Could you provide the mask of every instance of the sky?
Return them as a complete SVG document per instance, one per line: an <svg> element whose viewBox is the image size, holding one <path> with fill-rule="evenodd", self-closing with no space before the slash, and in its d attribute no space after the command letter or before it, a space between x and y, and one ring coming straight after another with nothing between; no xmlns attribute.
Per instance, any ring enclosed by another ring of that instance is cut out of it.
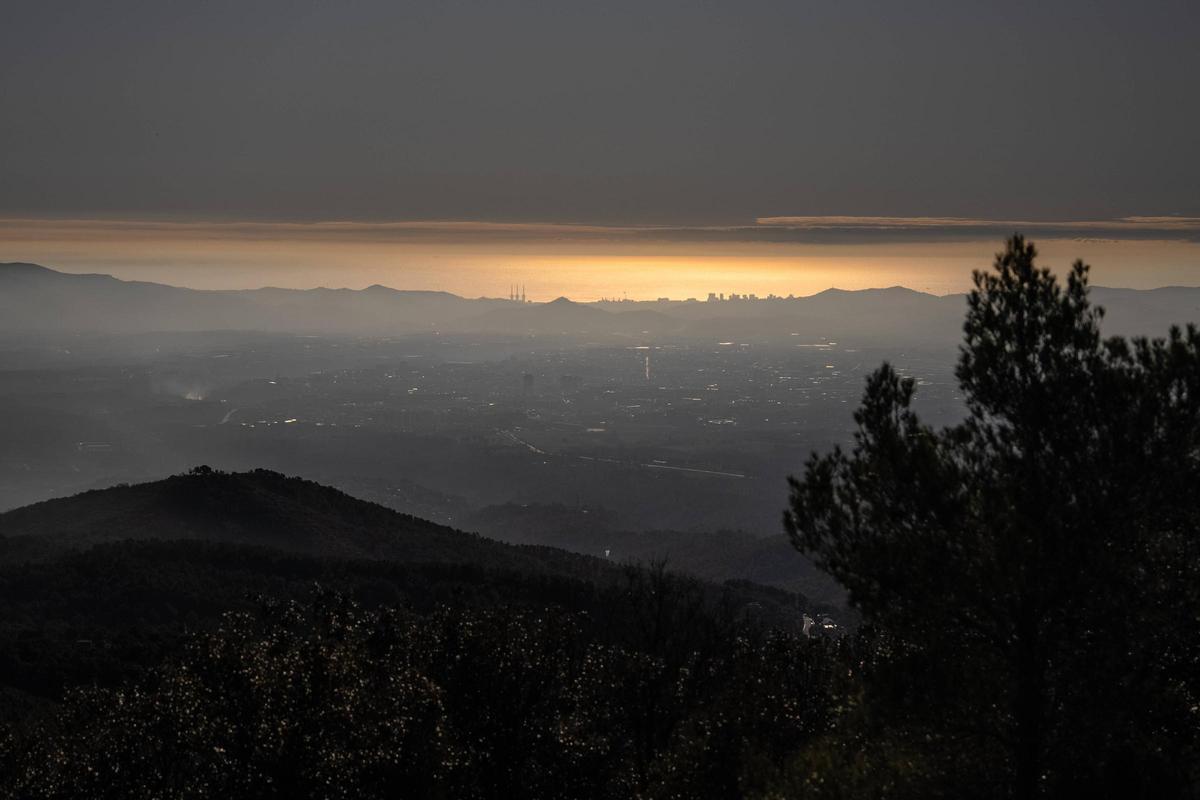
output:
<svg viewBox="0 0 1200 800"><path fill-rule="evenodd" d="M513 274L552 293L684 293L814 286L825 280L884 282L953 292L1017 226L1046 241L1045 253L1075 250L1104 261L1113 285L1200 283L1200 104L1194 101L1200 65L1200 2L817 2L771 0L434 2L173 2L6 0L0 14L0 260L38 260L51 266L202 285L356 285L364 281L495 294Z"/></svg>

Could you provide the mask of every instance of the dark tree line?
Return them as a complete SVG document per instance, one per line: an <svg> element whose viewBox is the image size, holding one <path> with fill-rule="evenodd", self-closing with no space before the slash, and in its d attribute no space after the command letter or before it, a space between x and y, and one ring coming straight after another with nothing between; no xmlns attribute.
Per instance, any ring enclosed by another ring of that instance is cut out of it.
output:
<svg viewBox="0 0 1200 800"><path fill-rule="evenodd" d="M319 591L309 602L267 602L256 612L230 613L215 630L190 637L182 651L138 680L117 687L76 689L56 708L0 741L4 796L27 798L413 797L509 798L739 797L760 793L787 771L795 748L828 737L858 660L850 641L814 640L768 630L707 603L692 582L655 570L630 570L627 582L610 596L601 615L552 607L438 608L425 615L395 608L369 609L338 593Z"/></svg>
<svg viewBox="0 0 1200 800"><path fill-rule="evenodd" d="M886 666L870 675L868 704L883 718L887 735L921 743L943 791L1018 797L1061 796L1157 797L1195 795L1200 777L1200 649L1197 602L1200 488L1200 334L1191 326L1155 340L1102 337L1101 311L1087 302L1087 266L1077 261L1062 284L1035 263L1034 245L1015 235L997 257L994 272L976 272L957 370L968 413L963 423L939 431L929 427L911 410L915 384L885 364L868 380L853 448L811 458L801 479L791 479L791 507L784 521L795 544L845 585L856 608L889 640Z"/></svg>

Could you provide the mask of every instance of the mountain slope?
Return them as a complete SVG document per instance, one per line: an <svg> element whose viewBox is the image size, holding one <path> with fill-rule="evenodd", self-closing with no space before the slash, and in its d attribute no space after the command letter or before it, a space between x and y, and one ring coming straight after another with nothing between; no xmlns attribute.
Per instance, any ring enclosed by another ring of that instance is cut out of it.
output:
<svg viewBox="0 0 1200 800"><path fill-rule="evenodd" d="M316 483L264 470L227 474L203 469L155 482L88 492L71 497L47 501L0 514L0 560L12 561L128 539L197 540L253 545L324 557L381 559L411 563L468 563L533 572L559 571L585 574L602 568L602 562L545 548L515 547L408 516Z"/></svg>
<svg viewBox="0 0 1200 800"><path fill-rule="evenodd" d="M160 661L191 630L210 628L228 611L250 611L266 601L304 601L318 591L335 591L368 606L397 607L425 615L440 606L483 608L558 608L590 615L598 624L627 606L628 586L646 581L647 572L606 560L543 546L506 544L410 517L310 481L266 471L222 473L202 469L156 482L111 488L44 502L0 514L0 715L9 691L20 697L56 698L69 685L97 683L113 685ZM797 630L803 609L813 610L807 598L742 581L722 585L671 577L715 605L719 601L776 627Z"/></svg>

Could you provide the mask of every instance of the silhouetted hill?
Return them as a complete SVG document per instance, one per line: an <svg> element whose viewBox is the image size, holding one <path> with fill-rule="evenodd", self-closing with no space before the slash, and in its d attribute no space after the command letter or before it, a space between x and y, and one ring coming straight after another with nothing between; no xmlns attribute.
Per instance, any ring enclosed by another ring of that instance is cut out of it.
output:
<svg viewBox="0 0 1200 800"><path fill-rule="evenodd" d="M55 275L60 275L64 274L39 265L26 262L5 262L0 264L0 280L5 280L10 286L21 280L27 281L40 279Z"/></svg>
<svg viewBox="0 0 1200 800"><path fill-rule="evenodd" d="M211 627L225 611L254 609L263 601L305 600L317 585L372 607L400 607L424 615L439 606L486 608L554 607L591 616L597 625L624 607L623 586L646 575L642 568L543 546L506 544L411 517L313 482L266 471L223 473L203 469L151 483L98 490L0 513L0 690L54 699L67 686L84 683L117 684L153 664L175 648L186 631ZM693 581L691 592L770 625L797 631L803 609L814 610L804 597L744 581L721 584Z"/></svg>
<svg viewBox="0 0 1200 800"><path fill-rule="evenodd" d="M99 545L128 542L199 542L265 549L276 553L323 559L377 561L411 565L429 564L464 565L531 575L559 576L592 582L611 583L628 565L667 558L670 566L720 584L728 580L764 578L760 583L794 591L810 584L822 600L830 600L830 592L791 548L781 554L776 538L763 540L737 533L702 534L605 532L614 549L607 559L582 527L575 535L546 517L546 509L509 506L491 509L494 524L482 527L507 542L461 531L397 512L314 482L265 470L230 474L199 467L190 473L148 483L116 486L34 504L0 514L0 564L40 563L92 551ZM790 582L783 573L794 569L796 579Z"/></svg>
<svg viewBox="0 0 1200 800"><path fill-rule="evenodd" d="M430 330L451 324L457 319L476 315L500 301L469 300L441 292L410 292L374 287L364 290L318 288L309 290L273 288L219 291L182 288L153 283L120 280L106 275L77 275L57 272L31 264L0 264L0 331L98 331L107 332L240 330L340 333L388 333Z"/></svg>
<svg viewBox="0 0 1200 800"><path fill-rule="evenodd" d="M1146 335L1162 336L1169 325L1184 325L1190 322L1200 322L1200 287L1166 287L1148 290L1139 290L1103 287L1093 287L1090 294L1091 302L1104 308L1106 312L1104 322L1106 333L1129 336Z"/></svg>
<svg viewBox="0 0 1200 800"><path fill-rule="evenodd" d="M128 539L199 540L259 546L325 557L382 559L410 563L470 563L523 571L589 574L606 567L599 561L545 548L515 547L408 516L316 483L264 470L243 473L195 472L149 483L86 492L75 496L42 502L0 514L0 560L12 561Z"/></svg>

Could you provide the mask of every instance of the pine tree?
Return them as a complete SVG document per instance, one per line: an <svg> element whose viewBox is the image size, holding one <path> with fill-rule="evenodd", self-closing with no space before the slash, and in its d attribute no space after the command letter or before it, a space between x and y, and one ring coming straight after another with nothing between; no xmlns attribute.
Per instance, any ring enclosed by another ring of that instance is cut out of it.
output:
<svg viewBox="0 0 1200 800"><path fill-rule="evenodd" d="M1200 499L1200 337L1193 326L1158 340L1103 338L1102 310L1088 303L1088 266L1076 261L1063 284L1035 262L1035 247L1015 234L989 272L975 272L956 374L966 402L965 421L940 431L926 426L913 410L914 382L885 364L869 377L851 450L811 456L801 479L790 478L791 499L784 523L795 545L841 582L866 623L891 637L889 673L878 677L875 698L894 730L920 737L962 769L962 755L971 753L975 770L1000 774L999 794L1028 798L1086 787L1099 795L1171 794L1187 782L1197 747L1196 641L1197 523Z"/></svg>

